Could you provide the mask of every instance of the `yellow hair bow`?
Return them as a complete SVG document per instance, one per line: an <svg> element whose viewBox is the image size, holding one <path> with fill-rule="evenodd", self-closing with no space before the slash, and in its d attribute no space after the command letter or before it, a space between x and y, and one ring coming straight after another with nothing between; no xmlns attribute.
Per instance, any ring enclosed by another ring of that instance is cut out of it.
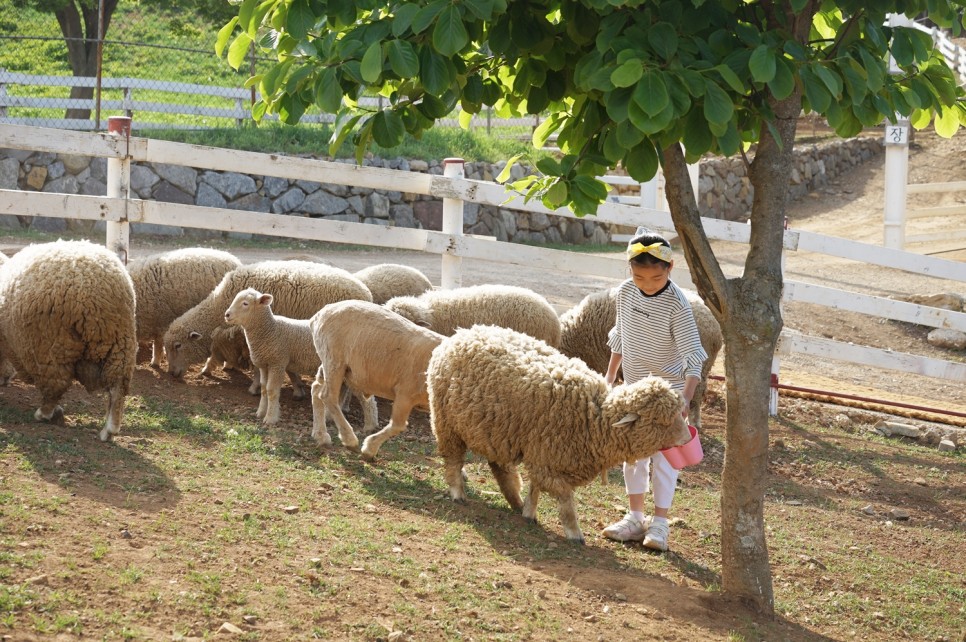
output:
<svg viewBox="0 0 966 642"><path fill-rule="evenodd" d="M629 245L626 252L628 261L641 254L648 253L665 262L671 262L673 256L671 248L659 242L646 246L640 243Z"/></svg>

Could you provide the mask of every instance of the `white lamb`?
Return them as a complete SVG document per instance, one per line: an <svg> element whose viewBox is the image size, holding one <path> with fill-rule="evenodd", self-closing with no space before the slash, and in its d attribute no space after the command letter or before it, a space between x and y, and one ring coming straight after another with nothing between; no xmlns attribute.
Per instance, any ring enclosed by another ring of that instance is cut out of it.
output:
<svg viewBox="0 0 966 642"><path fill-rule="evenodd" d="M271 307L273 296L250 287L238 293L223 315L226 323L240 326L244 329L252 364L259 371L262 384L260 400L256 416L266 425L276 425L280 418L279 394L286 372L298 374L316 374L320 367L320 360L313 344L313 334L308 320L298 320L273 314ZM365 413L365 427L370 430L377 426L377 418L374 398L365 399L358 395ZM345 446L352 448L358 447L358 439L350 427L346 430L340 425L340 438ZM316 429L313 425L313 438Z"/></svg>
<svg viewBox="0 0 966 642"><path fill-rule="evenodd" d="M382 444L391 437L405 431L412 408L429 409L426 370L432 352L442 340L443 336L417 325L377 304L359 301L345 301L331 304L319 311L309 322L315 348L322 363L312 387L313 419L313 435L319 443L327 445L332 442L325 428L325 413L333 415L341 436L353 432L340 407L339 394L344 381L350 389L393 401L391 419L388 425L380 431L369 435L364 441L361 452L364 459L374 460Z"/></svg>
<svg viewBox="0 0 966 642"><path fill-rule="evenodd" d="M602 469L655 454L658 450L686 443L691 436L682 414L683 398L662 379L653 376L631 384L609 387L604 378L579 360L566 357L542 341L508 329L489 326L476 326L458 331L434 350L427 371L432 428L445 466L444 475L454 501L465 502L466 494L462 470L467 449L485 457L507 502L529 520L536 520L538 496L543 490L557 497L563 530L568 539L583 543L573 503L573 489L594 480ZM525 502L520 499L521 481L516 466L521 462L527 466L531 485Z"/></svg>
<svg viewBox="0 0 966 642"><path fill-rule="evenodd" d="M514 286L490 284L445 290L428 291L417 297L396 297L384 304L387 308L422 326L445 336L451 335L459 328L467 328L475 324L493 325L513 329L544 341L553 346L559 345L561 329L558 317L553 308L544 297L528 289Z"/></svg>

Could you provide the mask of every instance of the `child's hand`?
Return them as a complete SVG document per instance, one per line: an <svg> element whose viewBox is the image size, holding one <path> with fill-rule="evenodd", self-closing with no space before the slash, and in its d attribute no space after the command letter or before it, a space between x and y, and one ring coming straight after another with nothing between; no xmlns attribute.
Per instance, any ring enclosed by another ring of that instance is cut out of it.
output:
<svg viewBox="0 0 966 642"><path fill-rule="evenodd" d="M686 397L684 397L684 404L682 412L682 417L686 418L687 419L689 411L690 401L691 400Z"/></svg>

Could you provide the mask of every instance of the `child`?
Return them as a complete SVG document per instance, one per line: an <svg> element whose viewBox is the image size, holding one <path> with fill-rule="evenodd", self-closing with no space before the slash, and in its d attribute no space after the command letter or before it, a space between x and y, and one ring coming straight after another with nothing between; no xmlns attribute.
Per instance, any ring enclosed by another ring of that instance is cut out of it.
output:
<svg viewBox="0 0 966 642"><path fill-rule="evenodd" d="M673 263L670 243L663 237L645 228L638 228L627 249L631 277L619 286L616 300L617 310L616 326L609 333L608 344L612 351L606 378L607 384L614 385L619 367L623 366L623 380L631 384L649 375L663 376L684 398L684 414L700 380L702 364L708 356L702 347L691 307L680 288L669 279ZM603 529L603 536L619 541L642 540L645 547L662 551L667 551L669 529L667 517L672 504L678 473L659 452L648 458L624 463L623 472L630 510L623 519ZM650 490L653 461L654 516L646 519L644 495Z"/></svg>

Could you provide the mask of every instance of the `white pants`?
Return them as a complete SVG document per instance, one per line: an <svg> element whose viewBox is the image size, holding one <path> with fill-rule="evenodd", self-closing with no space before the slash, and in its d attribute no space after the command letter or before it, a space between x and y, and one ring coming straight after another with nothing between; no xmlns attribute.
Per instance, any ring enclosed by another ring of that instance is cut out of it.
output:
<svg viewBox="0 0 966 642"><path fill-rule="evenodd" d="M671 509L679 471L671 466L659 451L650 457L641 459L635 462L624 462L623 470L626 492L630 494L646 494L650 489L653 476L653 486L654 504L656 508Z"/></svg>

